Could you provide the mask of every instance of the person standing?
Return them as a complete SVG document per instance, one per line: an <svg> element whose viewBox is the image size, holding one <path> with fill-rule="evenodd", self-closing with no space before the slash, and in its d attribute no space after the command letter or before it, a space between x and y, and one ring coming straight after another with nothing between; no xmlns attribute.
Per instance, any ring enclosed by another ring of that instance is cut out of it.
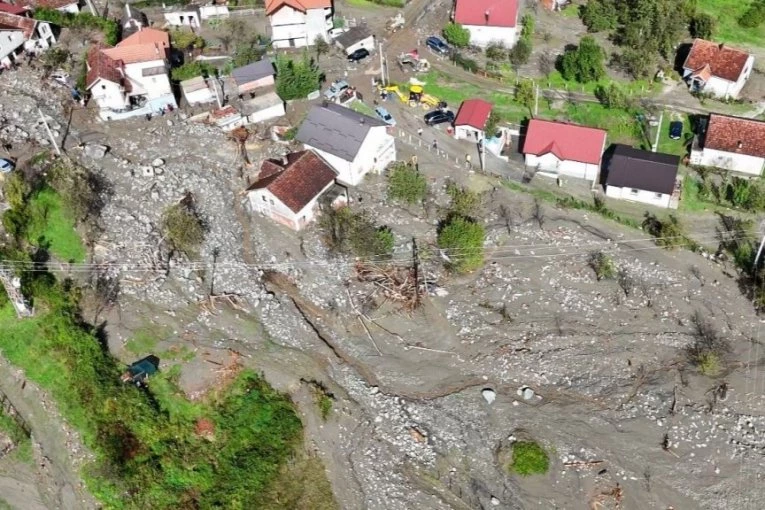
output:
<svg viewBox="0 0 765 510"><path fill-rule="evenodd" d="M418 132L418 136L420 136L421 137L423 133L423 129L420 127L417 132Z"/></svg>
<svg viewBox="0 0 765 510"><path fill-rule="evenodd" d="M472 159L470 154L466 154L465 159L467 168L470 169L472 168Z"/></svg>
<svg viewBox="0 0 765 510"><path fill-rule="evenodd" d="M438 150L438 144L436 139L434 139L432 143L432 149L437 152Z"/></svg>

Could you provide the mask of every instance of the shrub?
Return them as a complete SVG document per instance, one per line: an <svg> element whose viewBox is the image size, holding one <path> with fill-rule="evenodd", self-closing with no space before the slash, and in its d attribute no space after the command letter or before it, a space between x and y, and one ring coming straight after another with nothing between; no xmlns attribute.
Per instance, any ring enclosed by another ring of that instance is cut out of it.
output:
<svg viewBox="0 0 765 510"><path fill-rule="evenodd" d="M185 63L179 67L172 69L171 74L171 78L176 81L181 81L193 78L199 76L209 76L215 73L215 69L211 66L203 62L195 61Z"/></svg>
<svg viewBox="0 0 765 510"><path fill-rule="evenodd" d="M512 462L508 469L520 475L525 476L536 474L543 474L547 472L549 468L549 458L547 453L538 443L530 441L519 441L513 444L512 457Z"/></svg>
<svg viewBox="0 0 765 510"><path fill-rule="evenodd" d="M370 219L366 210L355 214L348 206L336 209L330 207L323 211L319 221L319 227L322 231L324 242L333 254L353 254L360 257L389 258L392 253L394 245L394 236L391 230L385 226L378 226Z"/></svg>
<svg viewBox="0 0 765 510"><path fill-rule="evenodd" d="M588 264L595 272L598 281L605 279L614 279L617 275L617 271L612 259L608 255L601 251L590 253Z"/></svg>
<svg viewBox="0 0 765 510"><path fill-rule="evenodd" d="M613 0L589 0L586 4L580 7L580 16L584 24L587 28L589 32L597 32L609 30L616 28L618 21L618 11Z"/></svg>
<svg viewBox="0 0 765 510"><path fill-rule="evenodd" d="M104 42L109 45L113 45L117 44L119 37L119 25L115 20L99 17L87 12L80 12L76 14L65 12L47 8L37 8L34 12L34 18L39 20L46 21L61 27L66 27L74 29L93 29L101 31L104 35Z"/></svg>
<svg viewBox="0 0 765 510"><path fill-rule="evenodd" d="M490 44L486 49L485 53L487 58L497 61L505 60L508 54L506 48L501 44Z"/></svg>
<svg viewBox="0 0 765 510"><path fill-rule="evenodd" d="M514 47L509 51L509 59L512 64L519 65L526 64L529 60L532 50L532 46L530 41L526 39L519 39Z"/></svg>
<svg viewBox="0 0 765 510"><path fill-rule="evenodd" d="M452 214L440 226L437 239L438 245L449 259L448 266L457 272L462 273L470 272L481 267L483 263L483 245L485 233L482 226L469 218Z"/></svg>
<svg viewBox="0 0 765 510"><path fill-rule="evenodd" d="M657 245L670 249L679 246L687 246L689 241L679 220L676 216L671 214L664 220L660 220L653 214L646 212L643 219L642 228L651 235L656 238L655 241Z"/></svg>
<svg viewBox="0 0 765 510"><path fill-rule="evenodd" d="M592 36L584 36L580 41L579 46L575 49L568 49L560 59L560 71L564 79L569 80L573 80L582 83L597 81L606 76L604 62L605 53Z"/></svg>
<svg viewBox="0 0 765 510"><path fill-rule="evenodd" d="M714 33L715 27L715 19L710 15L703 13L698 13L692 17L690 25L690 34L695 38L710 39Z"/></svg>
<svg viewBox="0 0 765 510"><path fill-rule="evenodd" d="M203 241L205 236L205 225L197 213L193 206L180 203L172 205L165 209L162 218L162 231L165 238L173 251L180 252L191 258Z"/></svg>
<svg viewBox="0 0 765 510"><path fill-rule="evenodd" d="M190 30L183 30L175 29L170 32L170 36L173 48L174 47L181 50L185 50L191 48L195 48L199 49L203 48L206 44L205 40Z"/></svg>
<svg viewBox="0 0 765 510"><path fill-rule="evenodd" d="M482 198L480 194L450 182L447 185L447 193L451 199L451 203L449 209L452 214L467 217L474 217L478 211L482 204Z"/></svg>
<svg viewBox="0 0 765 510"><path fill-rule="evenodd" d="M711 376L715 376L721 371L724 357L730 352L730 344L728 340L720 334L711 322L706 320L700 311L696 311L691 318L691 322L693 326L693 342L686 347L686 353L690 362L699 368L704 375Z"/></svg>
<svg viewBox="0 0 765 510"><path fill-rule="evenodd" d="M414 204L422 202L427 192L427 182L424 176L417 171L413 166L402 162L396 162L388 171L388 197L393 200L403 202L409 204Z"/></svg>
<svg viewBox="0 0 765 510"><path fill-rule="evenodd" d="M757 27L765 21L765 1L761 0L756 0L742 15L738 20L739 25L746 28L753 28Z"/></svg>
<svg viewBox="0 0 765 510"><path fill-rule="evenodd" d="M311 61L306 53L304 53L302 59L297 62L282 55L277 56L276 61L277 76L276 85L277 93L283 100L302 99L312 92L318 89L319 83L320 72L316 65Z"/></svg>
<svg viewBox="0 0 765 510"><path fill-rule="evenodd" d="M610 109L625 109L629 107L629 100L627 95L621 87L614 83L612 83L607 87L598 85L594 91L595 95L602 105Z"/></svg>
<svg viewBox="0 0 765 510"><path fill-rule="evenodd" d="M460 24L452 22L444 26L443 35L447 42L458 48L464 48L468 46L470 42L470 32Z"/></svg>
<svg viewBox="0 0 765 510"><path fill-rule="evenodd" d="M454 53L454 60L455 64L459 66L465 70L472 73L476 73L478 71L479 67L478 63L474 60L463 56L458 53Z"/></svg>

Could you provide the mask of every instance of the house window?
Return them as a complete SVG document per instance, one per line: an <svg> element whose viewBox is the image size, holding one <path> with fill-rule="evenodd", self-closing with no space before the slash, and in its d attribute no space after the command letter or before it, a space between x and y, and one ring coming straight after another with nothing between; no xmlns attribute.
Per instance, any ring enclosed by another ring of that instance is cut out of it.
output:
<svg viewBox="0 0 765 510"><path fill-rule="evenodd" d="M270 199L269 201L270 205L272 205L273 207L274 203L273 199Z"/></svg>
<svg viewBox="0 0 765 510"><path fill-rule="evenodd" d="M262 198L263 201L265 202L267 199L265 195L263 195Z"/></svg>
<svg viewBox="0 0 765 510"><path fill-rule="evenodd" d="M655 193L655 198L658 199L662 199L663 195L662 193Z"/></svg>
<svg viewBox="0 0 765 510"><path fill-rule="evenodd" d="M105 90L106 88L106 87L103 83L101 86L102 90Z"/></svg>
<svg viewBox="0 0 765 510"><path fill-rule="evenodd" d="M637 195L638 193L638 189L630 189L630 194L633 195Z"/></svg>

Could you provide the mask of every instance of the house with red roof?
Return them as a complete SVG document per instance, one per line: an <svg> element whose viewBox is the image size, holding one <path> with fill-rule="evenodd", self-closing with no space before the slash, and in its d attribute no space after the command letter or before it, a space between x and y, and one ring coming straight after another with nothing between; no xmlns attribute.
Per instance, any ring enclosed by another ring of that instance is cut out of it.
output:
<svg viewBox="0 0 765 510"><path fill-rule="evenodd" d="M318 36L329 43L329 32L333 27L333 7L332 0L265 0L265 12L268 17L271 27L271 40L274 48L289 48L309 46L313 45Z"/></svg>
<svg viewBox="0 0 765 510"><path fill-rule="evenodd" d="M535 169L540 172L595 181L599 175L602 156L605 149L607 133L603 130L572 124L536 119L532 119L529 123L523 144L522 152L524 153L526 165Z"/></svg>
<svg viewBox="0 0 765 510"><path fill-rule="evenodd" d="M485 48L494 43L499 43L508 48L513 47L517 42L520 31L518 26L519 8L518 0L455 0L453 20L460 24L470 32L470 44Z"/></svg>
<svg viewBox="0 0 765 510"><path fill-rule="evenodd" d="M5 2L32 10L39 8L43 8L75 14L80 13L79 0L4 0Z"/></svg>
<svg viewBox="0 0 765 510"><path fill-rule="evenodd" d="M696 38L683 65L683 77L688 84L691 91L709 94L722 98L737 98L740 92L748 79L753 68L754 56L747 52L709 41Z"/></svg>
<svg viewBox="0 0 765 510"><path fill-rule="evenodd" d="M319 210L319 201L334 185L337 174L324 160L310 149L285 155L281 160L269 159L263 162L257 180L247 189L248 205L250 210L264 215L294 230L300 230L314 220Z"/></svg>
<svg viewBox="0 0 765 510"><path fill-rule="evenodd" d="M168 54L170 47L170 41L168 32L150 28L143 28L123 40L114 47L96 46L92 47L87 56L87 71L86 87L100 108L100 117L105 120L116 120L141 115L157 113L169 107L176 108L177 104L170 84Z"/></svg>
<svg viewBox="0 0 765 510"><path fill-rule="evenodd" d="M698 134L692 146L690 158L691 165L714 167L749 175L761 176L765 167L765 121L717 114L710 114L708 120L700 122Z"/></svg>
<svg viewBox="0 0 765 510"><path fill-rule="evenodd" d="M485 127L491 113L492 108L492 104L480 99L470 99L462 102L454 121L454 136L458 139L464 139L476 142L483 140L486 136Z"/></svg>
<svg viewBox="0 0 765 510"><path fill-rule="evenodd" d="M24 39L23 49L32 53L39 53L51 47L57 41L50 23L32 18L29 11L22 11L12 6L11 7L0 10L0 33L6 38L7 44L2 44L2 49L6 54L5 59L12 60L11 54L15 54L16 50L10 50L8 46L13 46L18 37L10 35L10 32L21 32ZM12 12L21 12L20 16ZM9 36L12 40L8 40Z"/></svg>

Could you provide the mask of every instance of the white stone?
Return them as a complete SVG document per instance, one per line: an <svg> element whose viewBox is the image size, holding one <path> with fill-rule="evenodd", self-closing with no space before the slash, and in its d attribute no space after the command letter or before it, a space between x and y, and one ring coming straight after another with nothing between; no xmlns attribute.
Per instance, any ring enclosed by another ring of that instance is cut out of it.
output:
<svg viewBox="0 0 765 510"><path fill-rule="evenodd" d="M482 395L487 402L488 404L492 404L493 402L496 398L496 392L489 388L487 388L482 390Z"/></svg>

